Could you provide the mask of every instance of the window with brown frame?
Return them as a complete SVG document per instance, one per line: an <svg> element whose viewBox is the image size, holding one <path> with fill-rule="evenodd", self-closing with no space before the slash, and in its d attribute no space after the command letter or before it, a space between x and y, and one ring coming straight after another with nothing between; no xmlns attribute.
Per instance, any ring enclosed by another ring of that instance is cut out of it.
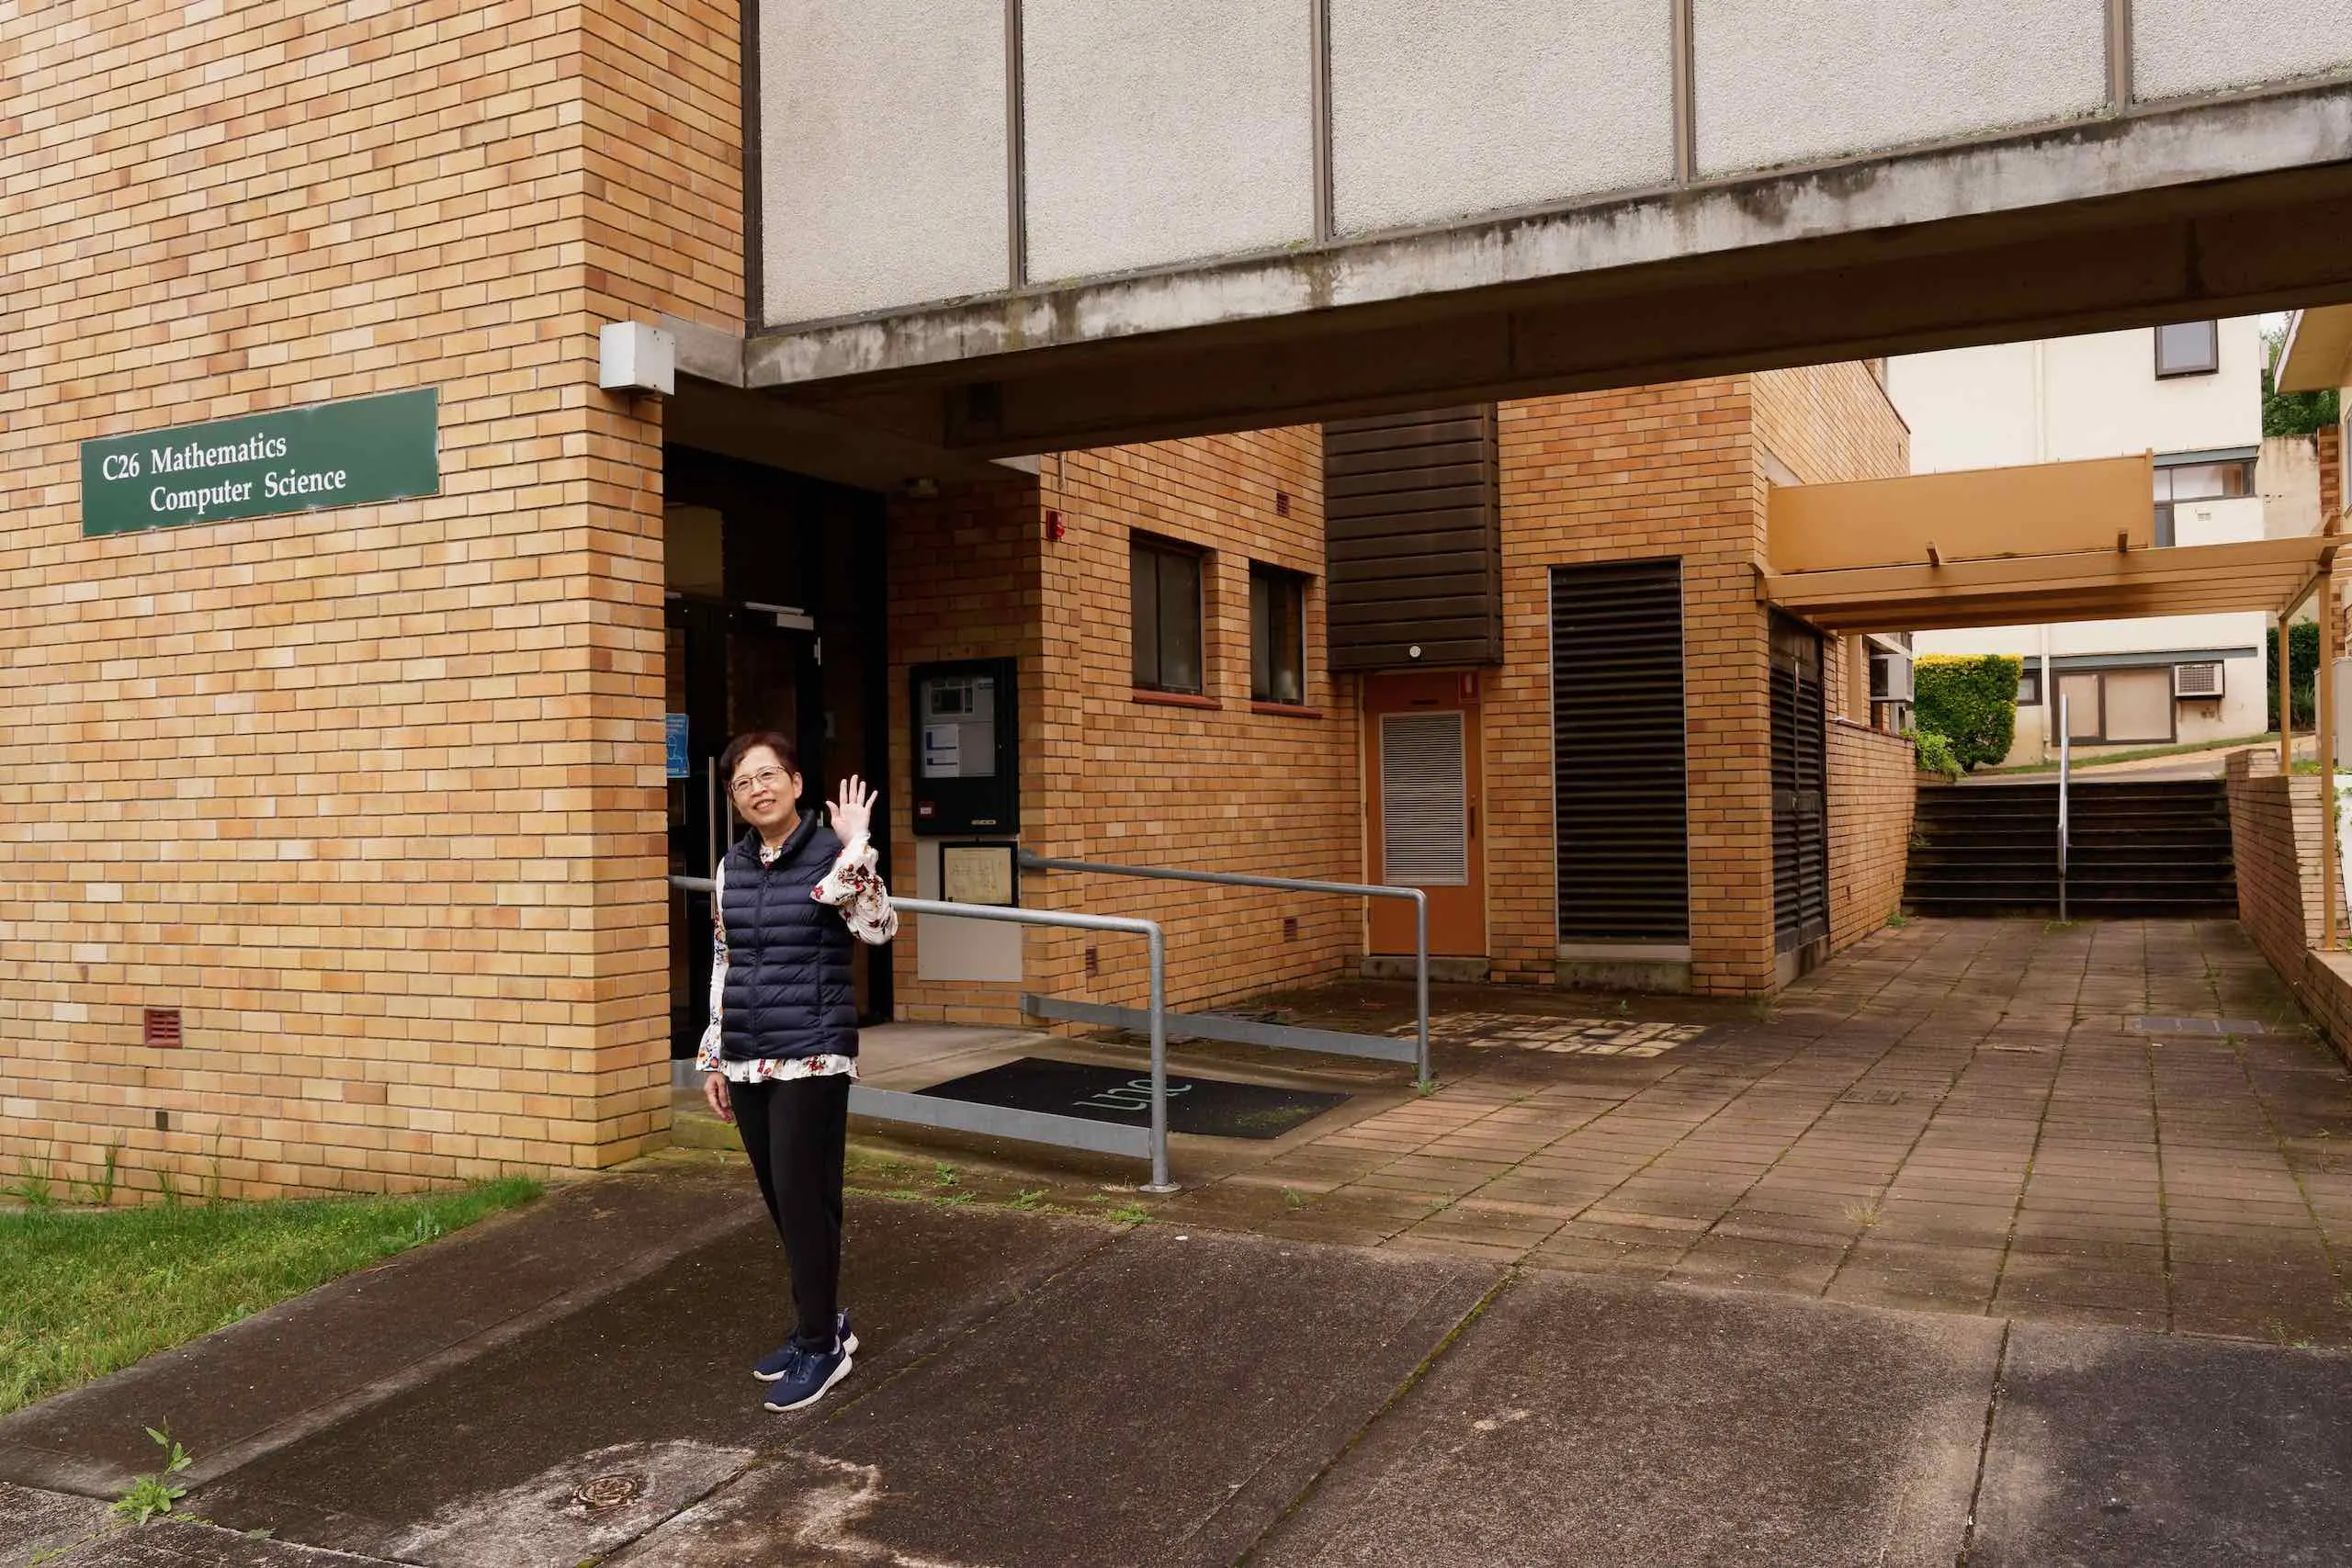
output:
<svg viewBox="0 0 2352 1568"><path fill-rule="evenodd" d="M1250 568L1251 626L1251 696L1254 701L1301 705L1306 702L1305 636L1305 601L1306 579L1300 574L1253 561Z"/></svg>
<svg viewBox="0 0 2352 1568"><path fill-rule="evenodd" d="M1131 534L1132 682L1138 689L1194 694L1203 692L1202 608L1203 553L1178 543L1138 532Z"/></svg>

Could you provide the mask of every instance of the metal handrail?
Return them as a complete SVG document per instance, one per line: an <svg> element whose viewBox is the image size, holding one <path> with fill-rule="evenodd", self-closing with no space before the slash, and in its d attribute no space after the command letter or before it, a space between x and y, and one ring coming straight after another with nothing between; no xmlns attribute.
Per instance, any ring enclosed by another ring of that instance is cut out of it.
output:
<svg viewBox="0 0 2352 1568"><path fill-rule="evenodd" d="M1017 861L1023 870L1078 872L1173 881L1358 897L1409 899L1415 908L1416 1081L1425 1089L1432 1082L1430 1063L1427 896L1420 888L1239 874L1136 866L1038 855L1023 849Z"/></svg>
<svg viewBox="0 0 2352 1568"><path fill-rule="evenodd" d="M2059 919L2062 924L2068 920L2068 865L2070 844L2070 750L2071 744L2070 697L2061 693L2058 698L2060 758L2057 816L2057 863L2059 887Z"/></svg>
<svg viewBox="0 0 2352 1568"><path fill-rule="evenodd" d="M1150 1122L1148 1139L1151 1181L1140 1190L1153 1193L1174 1192L1169 1167L1167 1103L1165 940L1161 927L1156 921L1136 918L967 904L892 896L891 907L903 913L940 915L952 918L1138 935L1146 938L1148 954L1149 992ZM672 887L689 892L715 893L715 878L671 875L668 880ZM885 1109L870 1109L861 1112L903 1121Z"/></svg>

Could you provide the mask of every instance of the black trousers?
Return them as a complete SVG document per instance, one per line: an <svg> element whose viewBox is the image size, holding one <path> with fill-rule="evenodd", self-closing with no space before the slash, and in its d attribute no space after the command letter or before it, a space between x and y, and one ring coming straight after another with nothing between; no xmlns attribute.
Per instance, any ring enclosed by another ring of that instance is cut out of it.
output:
<svg viewBox="0 0 2352 1568"><path fill-rule="evenodd" d="M729 1084L729 1100L741 1140L785 1248L797 1319L795 1341L807 1350L831 1349L834 1337L842 1251L845 1136L850 1078L841 1074L797 1079Z"/></svg>

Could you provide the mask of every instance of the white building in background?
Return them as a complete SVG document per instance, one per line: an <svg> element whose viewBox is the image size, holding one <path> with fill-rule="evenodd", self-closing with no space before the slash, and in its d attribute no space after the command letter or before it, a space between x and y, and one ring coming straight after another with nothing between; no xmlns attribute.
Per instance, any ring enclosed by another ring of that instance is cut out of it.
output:
<svg viewBox="0 0 2352 1568"><path fill-rule="evenodd" d="M2154 453L2157 546L2249 541L2266 538L2265 498L2256 472L2261 448L2261 339L2256 317L1898 356L1886 368L1890 397L1910 426L1913 471L1920 473ZM1918 655L2003 652L2023 660L2017 735L2008 762L2034 761L2055 752L2055 694L2070 697L2070 728L2076 749L2233 739L2266 730L2272 631L2259 611L1949 631L1921 631L1914 640ZM2305 533L2317 525L2315 490Z"/></svg>

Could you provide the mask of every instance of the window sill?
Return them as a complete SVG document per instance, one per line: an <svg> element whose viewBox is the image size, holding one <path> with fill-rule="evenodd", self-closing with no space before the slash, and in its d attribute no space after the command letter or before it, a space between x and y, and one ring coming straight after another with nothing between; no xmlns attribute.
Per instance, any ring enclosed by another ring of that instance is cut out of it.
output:
<svg viewBox="0 0 2352 1568"><path fill-rule="evenodd" d="M1216 699L1201 694L1167 692L1140 688L1132 689L1132 699L1136 704L1206 710L1220 710L1223 705Z"/></svg>
<svg viewBox="0 0 2352 1568"><path fill-rule="evenodd" d="M1319 719L1325 716L1323 710L1305 705L1253 700L1250 705L1252 714L1306 719Z"/></svg>

